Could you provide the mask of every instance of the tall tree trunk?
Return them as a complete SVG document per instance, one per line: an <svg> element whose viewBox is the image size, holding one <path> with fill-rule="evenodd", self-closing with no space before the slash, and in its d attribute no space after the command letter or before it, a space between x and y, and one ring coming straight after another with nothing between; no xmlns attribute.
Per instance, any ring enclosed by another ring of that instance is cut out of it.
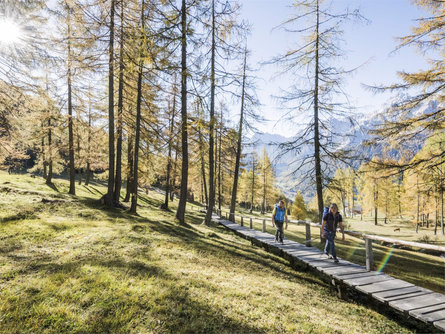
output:
<svg viewBox="0 0 445 334"><path fill-rule="evenodd" d="M222 173L221 169L222 163L221 159L222 155L222 133L223 115L221 110L221 120L220 122L221 124L219 128L219 140L218 167L218 209L221 210L222 200Z"/></svg>
<svg viewBox="0 0 445 334"><path fill-rule="evenodd" d="M198 135L200 152L201 168L201 172L203 183L204 190L205 200L206 207L208 207L209 202L208 200L208 196L206 178L205 167L204 152L204 148L203 146L204 144L201 131L202 130L198 129Z"/></svg>
<svg viewBox="0 0 445 334"><path fill-rule="evenodd" d="M53 166L52 155L52 140L51 117L49 117L48 120L48 156L49 154L48 161L48 173L46 179L46 184L51 185L52 183Z"/></svg>
<svg viewBox="0 0 445 334"><path fill-rule="evenodd" d="M91 154L92 124L92 105L90 92L91 90L91 86L89 90L88 112L88 128L87 149L87 158L86 174L85 185L88 186L90 181L91 168L90 164Z"/></svg>
<svg viewBox="0 0 445 334"><path fill-rule="evenodd" d="M119 62L119 72L118 95L118 113L117 126L116 161L115 181L114 190L113 201L115 204L119 204L122 182L122 159L123 125L122 115L123 113L123 101L124 79L124 70L125 66L123 57L124 53L124 26L125 22L124 17L124 2L122 1L120 5L121 7L120 15L121 15L120 39Z"/></svg>
<svg viewBox="0 0 445 334"><path fill-rule="evenodd" d="M114 133L114 68L114 32L115 0L111 0L110 17L110 27L109 50L109 54L108 97L108 114L109 120L108 124L109 130L109 135L108 139L109 143L109 166L108 185L108 189L106 197L106 204L110 207L114 205L113 200L114 192L115 160L115 151L114 142L115 138Z"/></svg>
<svg viewBox="0 0 445 334"><path fill-rule="evenodd" d="M68 7L68 71L67 75L68 87L68 120L69 142L69 175L70 179L69 194L75 195L75 185L74 152L74 145L73 122L73 118L72 95L72 76L71 69L72 71L71 50L71 8Z"/></svg>
<svg viewBox="0 0 445 334"><path fill-rule="evenodd" d="M144 43L143 43L145 31L145 19L144 12L145 2L146 1L142 0L141 11L141 27L140 58L138 64L137 96L136 119L136 128L134 150L134 159L133 174L132 183L131 202L130 213L136 214L137 210L138 188L138 165L139 149L140 139L141 117L142 88L143 61L142 57L143 55L143 49Z"/></svg>
<svg viewBox="0 0 445 334"><path fill-rule="evenodd" d="M441 230L441 234L443 235L445 234L444 219L444 194L443 196L444 190L444 171L443 171L445 163L444 162L444 158L442 158L442 162L440 166L440 204L441 210L440 208ZM440 144L440 148L442 149L442 141Z"/></svg>
<svg viewBox="0 0 445 334"><path fill-rule="evenodd" d="M341 195L341 199L343 208L343 212L345 218L346 216L346 195L342 190Z"/></svg>
<svg viewBox="0 0 445 334"><path fill-rule="evenodd" d="M439 196L435 196L435 220L434 235L437 235L437 230L439 218ZM439 190L438 187L438 185L436 185L436 189ZM439 195L439 191L437 191L437 195Z"/></svg>
<svg viewBox="0 0 445 334"><path fill-rule="evenodd" d="M47 113L48 113L47 125L48 127L47 131L48 143L48 163L47 161L48 171L45 181L47 185L51 185L52 183L53 164L52 159L52 141L51 116L51 111L48 107ZM46 76L46 91L48 97L49 95L49 90L48 73Z"/></svg>
<svg viewBox="0 0 445 334"><path fill-rule="evenodd" d="M378 191L375 187L374 192L374 214L375 212L374 216L375 224L376 226L378 223L378 209L377 205L378 197Z"/></svg>
<svg viewBox="0 0 445 334"><path fill-rule="evenodd" d="M416 224L416 234L418 230L419 221L420 209L420 195L419 191L418 176L417 177L417 201Z"/></svg>
<svg viewBox="0 0 445 334"><path fill-rule="evenodd" d="M134 149L133 136L132 134L128 134L127 163L128 169L127 174L126 195L124 199L124 202L129 202L132 190L133 166Z"/></svg>
<svg viewBox="0 0 445 334"><path fill-rule="evenodd" d="M316 189L318 206L319 222L322 219L323 207L322 174L321 168L320 147L319 120L318 93L319 95L319 37L320 39L319 32L319 0L317 0L316 5L316 26L315 63L315 70L314 103L314 149L315 167L316 185Z"/></svg>
<svg viewBox="0 0 445 334"><path fill-rule="evenodd" d="M266 210L266 183L267 179L266 174L267 170L264 164L263 169L263 195L262 208L261 213L264 214L265 214ZM265 163L265 158L264 161Z"/></svg>
<svg viewBox="0 0 445 334"><path fill-rule="evenodd" d="M216 205L216 193L218 182L217 172L218 170L218 165L219 157L218 159L219 154L218 147L220 140L219 142L218 134L218 130L220 126L220 124L218 124L217 116L215 114L215 124L214 128L215 138L214 153L215 151L214 168L214 181L215 201L215 207ZM222 110L221 112L221 124L222 122Z"/></svg>
<svg viewBox="0 0 445 334"><path fill-rule="evenodd" d="M187 108L187 25L186 0L182 0L181 17L181 95L181 131L182 137L181 141L182 147L182 160L181 183L180 197L176 217L179 221L180 224L185 224L185 214L187 198L188 184L188 151Z"/></svg>
<svg viewBox="0 0 445 334"><path fill-rule="evenodd" d="M231 215L234 216L236 203L237 191L240 163L242 144L242 134L243 124L244 110L245 88L246 73L247 53L247 47L244 54L243 77L242 85L241 106L238 134L236 157L234 175L234 180L232 189L230 211Z"/></svg>
<svg viewBox="0 0 445 334"><path fill-rule="evenodd" d="M250 211L248 212L252 213L253 211L254 199L255 181L255 164L254 157L252 154L252 181L251 186L252 184L251 191L251 202Z"/></svg>
<svg viewBox="0 0 445 334"><path fill-rule="evenodd" d="M81 118L80 117L80 112L78 108L77 110L77 120L76 124L77 124L76 128L76 132L77 148L76 147L77 155L77 160L79 165L78 172L79 179L78 184L81 185L82 181L82 171L80 155L80 150L81 152L80 145L80 122Z"/></svg>
<svg viewBox="0 0 445 334"><path fill-rule="evenodd" d="M43 178L46 179L47 177L47 163L45 153L45 136L42 136L41 143L41 148L43 163ZM44 128L44 124L42 121L41 127ZM45 132L43 131L42 131L43 133Z"/></svg>
<svg viewBox="0 0 445 334"><path fill-rule="evenodd" d="M202 173L200 178L201 182L201 198L200 202L203 203L204 203L204 191L203 180Z"/></svg>
<svg viewBox="0 0 445 334"><path fill-rule="evenodd" d="M174 93L173 98L173 108L171 111L172 115L171 115L169 131L170 130L169 136L168 147L168 156L167 167L166 186L165 195L164 206L163 208L167 210L168 209L169 199L169 194L171 190L170 187L171 162L173 134L174 130L174 122L176 106L176 97Z"/></svg>
<svg viewBox="0 0 445 334"><path fill-rule="evenodd" d="M401 186L399 183L398 189L399 187L398 192L399 192L398 197L398 208L399 218L402 219L402 214L401 197Z"/></svg>
<svg viewBox="0 0 445 334"><path fill-rule="evenodd" d="M214 115L215 109L215 53L216 46L215 37L215 5L214 0L212 0L212 35L211 58L211 70L210 77L211 83L210 106L210 112L209 135L209 204L207 210L206 216L204 221L206 225L210 225L212 215L215 202L214 172L214 131L215 119Z"/></svg>
<svg viewBox="0 0 445 334"><path fill-rule="evenodd" d="M354 197L354 187L355 185L354 178L352 178L352 182L351 197L351 201L352 205L351 210L351 216L353 219L354 215L355 200Z"/></svg>
<svg viewBox="0 0 445 334"><path fill-rule="evenodd" d="M176 145L175 148L175 157L173 167L173 175L171 183L170 200L171 201L175 200L174 199L175 190L176 186L177 166L177 161L178 151Z"/></svg>

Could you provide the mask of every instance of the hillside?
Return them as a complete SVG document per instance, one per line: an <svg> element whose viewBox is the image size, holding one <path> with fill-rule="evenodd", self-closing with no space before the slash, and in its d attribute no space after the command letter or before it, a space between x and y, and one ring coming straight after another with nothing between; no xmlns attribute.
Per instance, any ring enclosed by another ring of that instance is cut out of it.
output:
<svg viewBox="0 0 445 334"><path fill-rule="evenodd" d="M201 223L203 216L191 210L187 215L188 226L178 226L174 220L174 212L160 211L161 195L155 192L141 195L139 216L132 216L121 210L106 210L96 201L106 188L99 184L78 187L78 197L65 195L68 184L63 180L56 180L55 187L49 189L40 178L32 178L28 175L9 175L0 172L2 209L0 215L0 333L290 333L406 333L410 330L366 307L337 299L333 289L308 273L295 271L283 260L254 247L218 226L205 227Z"/></svg>

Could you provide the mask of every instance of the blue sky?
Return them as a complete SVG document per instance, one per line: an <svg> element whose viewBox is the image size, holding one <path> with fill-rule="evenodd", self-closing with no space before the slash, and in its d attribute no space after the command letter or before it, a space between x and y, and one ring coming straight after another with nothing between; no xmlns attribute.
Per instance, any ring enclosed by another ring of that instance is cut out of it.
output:
<svg viewBox="0 0 445 334"><path fill-rule="evenodd" d="M341 65L347 68L352 68L365 63L354 75L346 79L345 88L350 97L351 104L361 112L370 113L377 111L392 96L386 93L377 95L366 90L361 84L388 84L397 81L397 71L414 71L425 67L424 57L413 48L405 48L392 54L397 44L396 37L404 36L410 32L410 26L416 25L414 20L426 14L408 0L335 0L332 8L340 10L347 7L353 9L358 8L363 16L370 20L369 24L363 23L349 23L344 27L345 33L343 38L345 42L343 46L347 53L347 57ZM294 46L300 41L296 33L287 33L280 29L272 29L295 14L295 9L291 7L293 0L242 0L243 8L242 17L248 20L252 26L252 33L248 40L248 47L252 51L251 62L253 66L257 67L259 62L266 61ZM292 129L282 122L277 122L282 112L280 106L271 96L279 94L280 88L287 88L291 82L291 78L282 77L274 80L273 77L277 70L276 66L270 65L261 67L256 74L260 79L258 83L258 95L262 104L261 112L270 121L259 127L261 131L282 134L288 136L292 135Z"/></svg>

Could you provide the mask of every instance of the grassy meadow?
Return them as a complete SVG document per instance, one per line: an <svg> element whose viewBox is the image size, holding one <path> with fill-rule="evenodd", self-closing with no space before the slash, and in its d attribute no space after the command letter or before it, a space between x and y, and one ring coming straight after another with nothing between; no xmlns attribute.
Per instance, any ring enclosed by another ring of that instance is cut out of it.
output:
<svg viewBox="0 0 445 334"><path fill-rule="evenodd" d="M68 182L56 179L53 187L46 186L41 178L33 178L28 175L10 175L0 172L0 197L3 205L0 210L0 333L410 333L412 330L362 305L338 299L332 287L309 273L296 271L290 268L285 260L270 254L216 225L208 226L202 225L203 215L194 210L187 213L187 226L179 226L174 219L176 200L171 212L159 210L163 195L153 191L141 195L137 216L133 216L120 209L107 210L97 201L106 188L97 182L89 186L77 186L77 196L66 195Z"/></svg>

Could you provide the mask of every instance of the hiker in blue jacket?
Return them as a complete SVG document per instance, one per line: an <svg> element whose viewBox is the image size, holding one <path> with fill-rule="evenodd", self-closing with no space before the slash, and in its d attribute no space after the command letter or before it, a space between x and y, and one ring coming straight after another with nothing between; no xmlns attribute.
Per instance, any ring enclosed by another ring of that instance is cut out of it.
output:
<svg viewBox="0 0 445 334"><path fill-rule="evenodd" d="M276 227L275 241L280 243L283 244L284 234L283 227L284 221L286 224L285 228L287 229L288 225L287 211L285 207L285 204L283 200L280 200L278 204L275 204L272 214L272 225Z"/></svg>
<svg viewBox="0 0 445 334"><path fill-rule="evenodd" d="M342 233L344 232L342 221L342 216L338 212L338 206L334 202L330 206L330 211L323 216L322 231L322 238L326 238L326 242L324 252L329 257L330 252L335 263L338 263L339 261L336 256L335 245L334 241L336 234L337 226L339 226Z"/></svg>

